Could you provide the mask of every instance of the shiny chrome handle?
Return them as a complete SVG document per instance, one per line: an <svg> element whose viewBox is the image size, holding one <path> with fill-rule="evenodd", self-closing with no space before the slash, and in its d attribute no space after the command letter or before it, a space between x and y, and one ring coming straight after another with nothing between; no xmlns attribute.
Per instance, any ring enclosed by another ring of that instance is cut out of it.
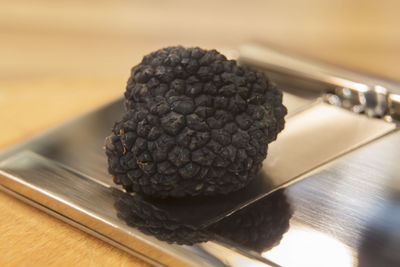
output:
<svg viewBox="0 0 400 267"><path fill-rule="evenodd" d="M314 96L328 94L323 97L328 102L346 108L358 113L362 112L371 117L379 117L391 121L400 119L400 84L396 82L374 77L370 75L363 74L302 58L290 56L278 51L255 44L243 45L238 50L238 60L243 64L251 65L261 68L266 71L271 78L281 87L296 94L304 96L310 95Z"/></svg>

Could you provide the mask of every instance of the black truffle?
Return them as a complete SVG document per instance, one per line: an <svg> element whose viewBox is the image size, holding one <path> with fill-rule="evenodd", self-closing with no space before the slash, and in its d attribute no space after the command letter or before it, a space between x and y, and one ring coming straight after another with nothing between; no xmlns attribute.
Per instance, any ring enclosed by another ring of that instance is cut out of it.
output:
<svg viewBox="0 0 400 267"><path fill-rule="evenodd" d="M106 153L108 157L109 171L114 177L115 183L120 184L129 192L136 192L157 197L175 197L226 194L246 186L259 170L266 156L268 143L272 142L283 128L286 109L282 104L282 94L266 77L262 72L243 66L238 66L235 61L227 59L215 50L208 51L197 48L185 48L178 46L159 50L144 57L141 63L133 68L125 92L125 106L127 110L122 119L114 125L113 132L106 140Z"/></svg>

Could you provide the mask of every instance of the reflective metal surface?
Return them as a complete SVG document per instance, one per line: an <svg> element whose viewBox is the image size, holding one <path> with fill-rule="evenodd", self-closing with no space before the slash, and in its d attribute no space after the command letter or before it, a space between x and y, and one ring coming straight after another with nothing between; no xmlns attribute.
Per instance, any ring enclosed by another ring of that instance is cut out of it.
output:
<svg viewBox="0 0 400 267"><path fill-rule="evenodd" d="M322 102L318 102L308 108L288 118L284 131L279 135L278 140L269 146L269 155L264 162L262 171L267 175L274 185L279 185L289 181L312 169L325 163L382 135L395 129L395 125L378 119L373 119L358 115L352 112Z"/></svg>
<svg viewBox="0 0 400 267"><path fill-rule="evenodd" d="M186 200L153 200L136 195L128 195L114 185L107 171L107 164L103 149L104 138L109 134L111 125L121 114L123 105L118 101L52 130L0 154L0 189L11 194L155 265L226 266L366 266L372 262L377 266L394 266L399 263L397 253L393 253L399 246L399 168L396 163L400 149L400 134L397 130L397 121L400 116L397 84L335 68L325 67L252 46L240 49L239 60L265 68L279 87L285 90L284 101L289 110L285 129L269 147L268 156L258 177L245 188L227 196ZM192 246L171 244L159 240L185 244L189 236L203 242ZM285 196L281 195L280 187L286 187ZM245 227L253 223L261 227ZM174 237L185 237L180 242ZM177 229L183 229L182 235Z"/></svg>
<svg viewBox="0 0 400 267"><path fill-rule="evenodd" d="M367 75L309 59L296 56L285 53L257 44L249 44L239 47L237 52L239 61L245 64L256 66L265 70L276 81L282 86L292 91L305 91L299 93L309 94L313 91L318 94L318 92L325 91L339 87L355 89L365 92L377 85L386 88L389 92L396 93L400 93L399 85L395 82L379 77Z"/></svg>
<svg viewBox="0 0 400 267"><path fill-rule="evenodd" d="M400 242L400 193L399 189L400 179L400 166L397 162L400 156L400 133L396 132L376 141L333 162L316 170L305 179L288 187L286 191L294 212L289 229L278 247L263 253L263 256L283 266L400 266L399 254Z"/></svg>
<svg viewBox="0 0 400 267"><path fill-rule="evenodd" d="M21 152L0 163L0 173L1 189L78 227L155 265L186 266L224 266L227 260L234 266L242 266L241 262L258 262L268 266L278 266L267 259L247 256L245 252L240 253L233 250L227 255L215 255L203 252L208 247L208 243L196 246L180 246L162 242L151 236L145 235L138 230L127 225L127 220L121 216L121 208L117 208L119 202L126 197L124 192L113 188L91 178L75 172L59 163L52 161L32 152ZM213 228L214 235L208 239L217 239L214 234L220 230ZM282 230L274 240L279 240L283 234ZM213 244L211 245L223 249L224 245ZM192 227L193 233L200 229ZM259 242L268 244L268 240ZM191 213L191 208L185 211ZM128 198L133 197L128 194Z"/></svg>
<svg viewBox="0 0 400 267"><path fill-rule="evenodd" d="M400 94L390 94L388 98L389 106L389 112L390 116L396 120L400 120Z"/></svg>
<svg viewBox="0 0 400 267"><path fill-rule="evenodd" d="M389 120L393 119L398 120L400 117L400 111L398 107L400 92L400 88L398 83L369 75L363 74L304 58L291 56L280 52L273 49L255 44L248 44L239 48L237 52L239 61L245 64L256 66L262 69L275 81L283 88L307 98L318 96L322 93L328 93L333 92L336 97L336 104L353 111L359 113L363 112L369 116L374 117L383 117L387 115Z"/></svg>

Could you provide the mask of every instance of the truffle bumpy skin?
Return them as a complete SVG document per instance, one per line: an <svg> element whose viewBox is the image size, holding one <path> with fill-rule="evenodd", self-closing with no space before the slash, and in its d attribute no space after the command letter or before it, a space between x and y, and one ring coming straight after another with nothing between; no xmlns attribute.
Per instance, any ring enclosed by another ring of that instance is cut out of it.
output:
<svg viewBox="0 0 400 267"><path fill-rule="evenodd" d="M284 117L288 111L282 104L282 94L266 77L262 72L243 66L238 66L234 60L229 60L215 50L206 51L199 48L185 48L178 46L159 50L144 57L141 63L133 68L125 92L125 106L127 111L121 120L114 125L113 132L106 140L106 152L109 164L109 172L113 175L115 183L120 184L129 192L136 192L157 197L175 197L226 194L246 186L259 170L267 154L267 147L284 127Z"/></svg>

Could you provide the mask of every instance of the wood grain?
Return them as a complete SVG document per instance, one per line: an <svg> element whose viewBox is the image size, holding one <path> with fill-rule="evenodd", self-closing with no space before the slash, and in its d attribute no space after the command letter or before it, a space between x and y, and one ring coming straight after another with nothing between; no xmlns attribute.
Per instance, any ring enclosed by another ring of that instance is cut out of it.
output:
<svg viewBox="0 0 400 267"><path fill-rule="evenodd" d="M399 20L400 1L383 1L308 0L302 1L291 0L271 1L254 0L248 1L189 1L179 0L133 1L121 0L107 1L49 0L27 1L0 0L0 119L0 148L11 146L39 132L104 104L122 95L130 67L137 64L144 54L164 46L180 44L188 46L196 45L207 48L234 47L246 42L255 41L282 48L318 59L394 79L400 81L400 33ZM6 195L0 193L0 266L45 266L49 265L106 266L146 266L141 261Z"/></svg>

